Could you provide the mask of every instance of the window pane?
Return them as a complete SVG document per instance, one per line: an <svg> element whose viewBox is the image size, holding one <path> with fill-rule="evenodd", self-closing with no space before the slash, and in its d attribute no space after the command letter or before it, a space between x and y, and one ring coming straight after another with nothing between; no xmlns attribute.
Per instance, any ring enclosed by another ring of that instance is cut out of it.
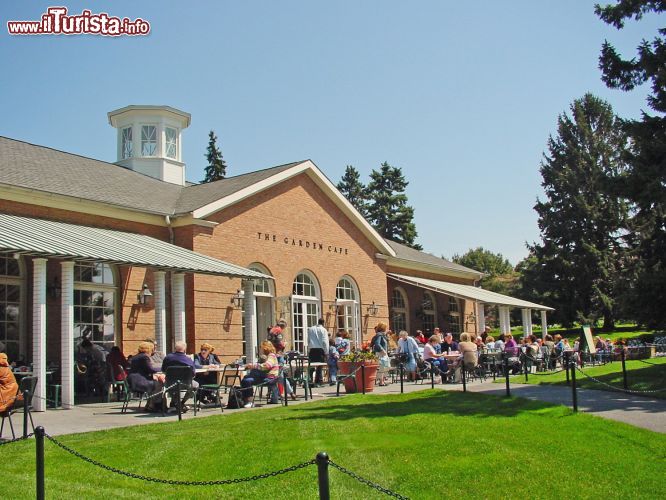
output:
<svg viewBox="0 0 666 500"><path fill-rule="evenodd" d="M19 264L17 260L13 258L5 258L6 262L6 275L11 276L20 276Z"/></svg>
<svg viewBox="0 0 666 500"><path fill-rule="evenodd" d="M141 139L141 152L142 156L155 156L157 144L156 139L156 126L142 126Z"/></svg>
<svg viewBox="0 0 666 500"><path fill-rule="evenodd" d="M9 301L18 303L20 300L20 287L17 285L6 285L6 300Z"/></svg>
<svg viewBox="0 0 666 500"><path fill-rule="evenodd" d="M177 158L177 133L176 129L170 128L165 128L165 155L170 158Z"/></svg>
<svg viewBox="0 0 666 500"><path fill-rule="evenodd" d="M132 135L132 127L127 127L122 130L122 145L121 143L122 157L123 159L131 157L133 152Z"/></svg>

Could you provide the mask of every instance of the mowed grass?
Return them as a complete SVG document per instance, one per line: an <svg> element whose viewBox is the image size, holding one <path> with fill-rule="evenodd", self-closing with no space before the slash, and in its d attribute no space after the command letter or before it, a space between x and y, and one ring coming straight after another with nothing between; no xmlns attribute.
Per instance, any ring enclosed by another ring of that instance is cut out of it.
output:
<svg viewBox="0 0 666 500"><path fill-rule="evenodd" d="M642 360L627 360L626 365L628 389L639 391L650 391L662 389L662 392L648 393L644 395L651 397L666 399L666 357ZM584 373L614 387L623 388L623 378L621 361L614 362L599 366L587 366L583 368ZM551 374L533 374L528 376L528 383L547 385L551 384L560 385L566 385L566 372L559 372ZM577 371L576 376L577 387L611 391L614 390L589 378ZM525 383L524 375L511 376L511 381L518 383ZM503 379L497 381L503 383Z"/></svg>
<svg viewBox="0 0 666 500"><path fill-rule="evenodd" d="M59 437L65 444L101 462L125 470L166 479L209 480L241 477L264 473L309 460L324 449L333 461L411 499L479 498L666 498L665 464L666 436L653 432L583 414L574 414L566 407L514 398L508 399L478 394L428 390L404 395L353 395L291 407L197 418L179 422L151 425ZM46 484L47 498L149 498L318 499L316 466L240 486L192 487L162 485L119 476L77 459L46 441ZM1 498L34 498L34 440L1 446L4 459L0 479ZM331 499L384 498L381 494L331 468Z"/></svg>

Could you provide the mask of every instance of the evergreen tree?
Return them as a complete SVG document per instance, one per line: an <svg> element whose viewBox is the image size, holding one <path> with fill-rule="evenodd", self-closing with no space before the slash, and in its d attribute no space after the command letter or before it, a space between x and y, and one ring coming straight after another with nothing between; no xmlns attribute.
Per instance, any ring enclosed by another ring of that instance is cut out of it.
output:
<svg viewBox="0 0 666 500"><path fill-rule="evenodd" d="M603 44L599 61L604 81L608 87L629 91L649 81L652 89L646 101L654 113L643 112L641 120L625 120L623 124L630 141L625 156L628 168L617 177L616 190L631 201L631 218L629 226L632 232L633 254L635 266L630 270L636 273L636 283L626 288L636 320L653 327L666 327L666 227L666 39L666 28L661 28L651 42L643 40L637 48L638 56L630 59L623 59L608 41ZM662 14L666 8L666 0L620 0L614 5L596 6L595 11L603 21L621 30L628 19L640 20L646 13Z"/></svg>
<svg viewBox="0 0 666 500"><path fill-rule="evenodd" d="M370 175L370 181L367 187L368 207L367 212L369 221L380 234L387 238L409 246L418 250L423 248L414 242L417 234L413 220L414 214L414 208L408 205L405 190L408 184L404 177L400 168L390 166L387 162L383 162L379 171L373 169Z"/></svg>
<svg viewBox="0 0 666 500"><path fill-rule="evenodd" d="M217 145L217 137L212 130L209 133L209 144L208 144L206 156L208 163L207 167L205 169L205 179L201 182L206 183L224 179L226 175L226 169L227 167L220 150Z"/></svg>
<svg viewBox="0 0 666 500"><path fill-rule="evenodd" d="M363 216L367 218L367 195L365 186L360 180L360 173L351 165L347 165L343 176L341 180L337 185L337 188L347 199Z"/></svg>
<svg viewBox="0 0 666 500"><path fill-rule="evenodd" d="M555 307L562 324L569 325L575 321L592 322L603 316L605 328L612 328L615 316L616 284L624 257L621 238L626 221L627 207L622 199L608 192L608 178L621 174L624 169L621 157L625 147L626 139L609 104L589 93L571 105L571 116L564 114L558 118L558 136L549 138L548 149L541 166L542 183L547 199L536 203L542 242L530 247L539 264L530 270L541 283L551 286L549 305Z"/></svg>

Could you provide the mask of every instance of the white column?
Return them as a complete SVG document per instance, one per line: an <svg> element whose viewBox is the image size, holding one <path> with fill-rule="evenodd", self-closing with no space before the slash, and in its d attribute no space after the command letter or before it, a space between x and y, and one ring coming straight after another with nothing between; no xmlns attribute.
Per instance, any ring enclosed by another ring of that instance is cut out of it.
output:
<svg viewBox="0 0 666 500"><path fill-rule="evenodd" d="M256 317L255 304L252 280L244 280L242 284L244 295L243 301L244 307L245 343L246 347L247 363L256 363L256 356L257 348L256 337L254 333L256 330Z"/></svg>
<svg viewBox="0 0 666 500"><path fill-rule="evenodd" d="M545 310L541 310L541 318L542 338L544 338L544 340L548 332L547 319L547 314Z"/></svg>
<svg viewBox="0 0 666 500"><path fill-rule="evenodd" d="M523 332L525 336L532 334L532 326L531 313L531 309L521 309L522 316Z"/></svg>
<svg viewBox="0 0 666 500"><path fill-rule="evenodd" d="M482 334L485 330L485 311L484 304L482 303L478 303L477 306L477 319L478 335Z"/></svg>
<svg viewBox="0 0 666 500"><path fill-rule="evenodd" d="M75 394L74 389L74 319L73 314L74 292L74 261L63 261L61 264L61 375L62 401L64 409L74 405Z"/></svg>
<svg viewBox="0 0 666 500"><path fill-rule="evenodd" d="M505 334L510 333L510 314L508 306L500 306L499 309L500 325L500 329L501 333Z"/></svg>
<svg viewBox="0 0 666 500"><path fill-rule="evenodd" d="M184 273L174 273L172 277L172 292L173 328L173 338L174 342L180 341L185 342L186 340L185 303Z"/></svg>
<svg viewBox="0 0 666 500"><path fill-rule="evenodd" d="M505 313L504 311L505 317L506 333L511 333L511 316L510 307L506 306L508 307L505 307Z"/></svg>
<svg viewBox="0 0 666 500"><path fill-rule="evenodd" d="M165 281L165 277L166 273L163 271L154 271L154 287L153 292L155 319L155 338L157 345L157 350L160 352L167 352L166 337L166 304Z"/></svg>
<svg viewBox="0 0 666 500"><path fill-rule="evenodd" d="M42 258L35 258L33 261L33 318L32 324L33 330L33 373L38 379L33 400L33 408L37 411L46 411L46 358L46 264L47 260Z"/></svg>

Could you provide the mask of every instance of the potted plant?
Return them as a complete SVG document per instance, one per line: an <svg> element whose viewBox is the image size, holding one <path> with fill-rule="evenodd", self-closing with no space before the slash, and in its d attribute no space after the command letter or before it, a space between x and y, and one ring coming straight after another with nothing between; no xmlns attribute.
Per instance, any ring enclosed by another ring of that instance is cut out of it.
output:
<svg viewBox="0 0 666 500"><path fill-rule="evenodd" d="M375 381L379 365L377 357L371 350L355 350L341 357L338 361L338 375L349 375L362 365L364 366L363 370L358 369L355 376L356 380L356 388L352 378L345 378L344 382L346 393L352 393L358 391L362 391L362 387L365 387L365 392L373 392Z"/></svg>

